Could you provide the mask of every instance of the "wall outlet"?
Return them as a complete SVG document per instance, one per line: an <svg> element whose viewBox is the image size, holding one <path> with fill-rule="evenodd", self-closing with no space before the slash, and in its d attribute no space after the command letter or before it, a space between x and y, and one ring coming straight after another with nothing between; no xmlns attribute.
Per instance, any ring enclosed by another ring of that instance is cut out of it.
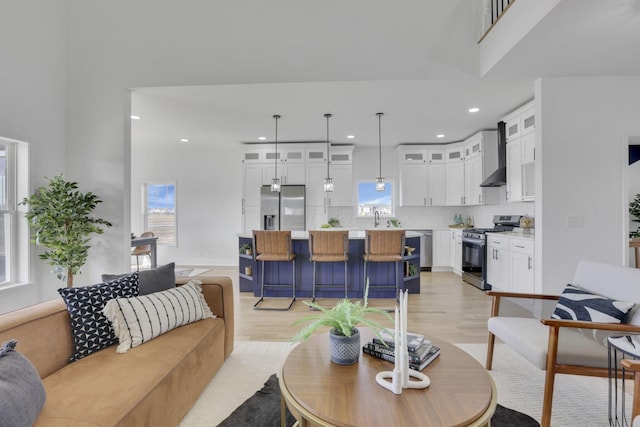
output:
<svg viewBox="0 0 640 427"><path fill-rule="evenodd" d="M567 216L566 219L566 223L567 227L583 227L584 223L583 218L582 216Z"/></svg>

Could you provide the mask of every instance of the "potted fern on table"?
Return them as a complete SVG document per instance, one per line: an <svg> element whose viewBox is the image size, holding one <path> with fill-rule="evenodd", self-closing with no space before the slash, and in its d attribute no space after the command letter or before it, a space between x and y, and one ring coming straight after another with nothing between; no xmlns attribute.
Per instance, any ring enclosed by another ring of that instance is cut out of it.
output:
<svg viewBox="0 0 640 427"><path fill-rule="evenodd" d="M382 315L391 321L391 317L386 310L368 306L368 292L369 286L367 281L363 302L358 301L352 302L347 298L340 300L334 307L326 308L314 302L303 301L312 309L320 311L319 314L307 316L298 320L293 324L308 323L294 336L293 341L305 341L320 328L325 326L330 328L329 333L330 347L330 357L333 362L339 364L352 364L358 362L361 348L360 341L360 335L357 325L364 325L370 327L378 338L382 339L379 331L384 327L367 316L374 314Z"/></svg>

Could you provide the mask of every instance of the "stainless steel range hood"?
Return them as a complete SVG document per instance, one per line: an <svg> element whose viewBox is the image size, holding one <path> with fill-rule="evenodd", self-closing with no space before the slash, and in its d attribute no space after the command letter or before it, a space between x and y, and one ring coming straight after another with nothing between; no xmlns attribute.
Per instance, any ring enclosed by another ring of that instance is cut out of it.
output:
<svg viewBox="0 0 640 427"><path fill-rule="evenodd" d="M498 143L497 145L498 149L498 169L495 171L481 183L480 187L498 187L506 185L506 123L502 121L497 124L498 129L497 133Z"/></svg>

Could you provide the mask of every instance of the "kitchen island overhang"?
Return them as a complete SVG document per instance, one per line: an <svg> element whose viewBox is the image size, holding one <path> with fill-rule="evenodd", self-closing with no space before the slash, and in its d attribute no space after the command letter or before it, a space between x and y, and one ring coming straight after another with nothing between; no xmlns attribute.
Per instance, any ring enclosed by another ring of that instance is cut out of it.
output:
<svg viewBox="0 0 640 427"><path fill-rule="evenodd" d="M365 230L349 230L349 247L347 269L348 290L346 295L350 298L362 298L365 290L364 267L363 255L365 251ZM292 231L293 251L296 255L296 298L311 298L313 291L313 263L310 259L309 246L309 235L307 231ZM420 293L420 233L406 231L406 246L416 249L409 255L406 251L399 265L397 273L401 280L401 290L406 290L410 293ZM335 263L318 263L316 269L316 280L323 285L335 286L316 290L316 298L344 298L344 262ZM370 281L369 298L395 298L395 289L376 289L376 286L384 285L395 286L394 263L386 263L370 262L367 268ZM239 263L239 292L252 292L256 296L260 296L261 263L256 262L253 255L240 254ZM275 262L265 266L265 283L273 283L288 284L292 283L292 272L290 266ZM291 290L265 289L265 297L283 297L290 296ZM238 235L238 248L247 243L252 244L252 235L248 233ZM245 274L250 270L250 274ZM251 267L248 271L247 266Z"/></svg>

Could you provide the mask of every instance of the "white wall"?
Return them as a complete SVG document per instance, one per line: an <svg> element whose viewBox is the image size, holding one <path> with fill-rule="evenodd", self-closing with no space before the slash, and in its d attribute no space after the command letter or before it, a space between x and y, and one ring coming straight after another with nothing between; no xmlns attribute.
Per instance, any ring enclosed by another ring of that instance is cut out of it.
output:
<svg viewBox="0 0 640 427"><path fill-rule="evenodd" d="M62 0L39 1L35 0L0 0L0 51L2 55L0 70L0 136L28 142L30 146L30 185L32 189L45 183L45 177L52 177L58 172L65 172L66 140L66 51L67 31L66 2ZM56 289L64 285L49 272L49 266L37 260L32 267L31 281L26 285L0 291L0 313L26 306L41 300L55 298Z"/></svg>
<svg viewBox="0 0 640 427"><path fill-rule="evenodd" d="M536 202L535 206L536 228L536 285L545 293L558 292L571 280L578 261L583 258L624 265L629 237L625 235L628 208L625 188L627 152L627 138L631 131L637 130L640 113L640 77L562 78L542 78L536 82L535 94L536 104ZM568 215L584 217L584 227L568 228L565 220Z"/></svg>
<svg viewBox="0 0 640 427"><path fill-rule="evenodd" d="M173 262L183 265L237 265L237 235L241 230L241 145L229 144L223 149L195 148L187 143L175 145L173 149L149 153L146 149L137 149L133 144L131 156L132 162L131 177L132 187L131 231L139 235L142 231L141 187L144 182L176 182L177 192L178 246L158 245L158 264Z"/></svg>

